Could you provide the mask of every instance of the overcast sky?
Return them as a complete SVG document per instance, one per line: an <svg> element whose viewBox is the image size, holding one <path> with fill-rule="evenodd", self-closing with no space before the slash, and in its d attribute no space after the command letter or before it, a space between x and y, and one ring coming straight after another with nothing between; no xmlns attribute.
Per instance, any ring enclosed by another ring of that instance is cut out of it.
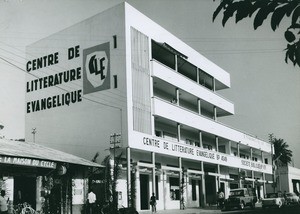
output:
<svg viewBox="0 0 300 214"><path fill-rule="evenodd" d="M283 33L289 23L287 19L276 32L272 31L268 19L259 30L253 31L252 20L245 20L235 25L234 20L230 20L224 29L221 24L221 15L213 24L212 15L219 1L204 0L127 0L131 5L181 39L210 60L228 72L231 76L231 88L218 93L235 103L235 115L220 119L224 123L265 140L268 140L268 133L274 133L275 137L284 139L293 151L295 166L300 167L300 141L300 68L284 62L285 54L283 50L286 45ZM25 68L25 47L30 44L94 15L119 3L123 0L47 0L0 0L0 121L5 127L0 133L7 138L24 138L25 98L25 72L21 70Z"/></svg>

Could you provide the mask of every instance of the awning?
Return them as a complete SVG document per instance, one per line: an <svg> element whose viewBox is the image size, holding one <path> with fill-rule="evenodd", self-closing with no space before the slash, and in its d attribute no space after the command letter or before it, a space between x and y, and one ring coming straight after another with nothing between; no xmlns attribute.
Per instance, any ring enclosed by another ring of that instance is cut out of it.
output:
<svg viewBox="0 0 300 214"><path fill-rule="evenodd" d="M93 162L74 155L57 150L47 147L43 146L39 144L24 142L8 140L4 139L0 139L0 163L9 164L28 166L32 166L48 168L56 168L56 164L57 162L74 164L79 165L97 167L104 167L101 165Z"/></svg>

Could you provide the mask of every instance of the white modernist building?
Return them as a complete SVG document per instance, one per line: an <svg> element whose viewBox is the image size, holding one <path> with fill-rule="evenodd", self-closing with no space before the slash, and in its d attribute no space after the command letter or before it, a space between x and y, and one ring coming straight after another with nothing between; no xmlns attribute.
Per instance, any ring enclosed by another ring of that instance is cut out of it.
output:
<svg viewBox="0 0 300 214"><path fill-rule="evenodd" d="M215 203L218 189L223 189L227 198L230 189L240 187L255 187L260 197L264 195L267 184L272 181L271 144L218 122L219 117L234 115L234 104L218 94L219 90L230 88L230 75L225 71L204 57L182 41L125 2L35 43L28 47L26 69L29 74L26 83L26 141L35 138L35 142L90 159L98 152L103 159L115 141L116 153L122 152L124 172L118 182L120 204L127 207L132 186L130 181L134 180L137 210L149 210L149 200L153 191L157 197L157 209L180 209L180 200L185 201L185 207L197 207ZM32 135L32 128L36 128L36 135Z"/></svg>

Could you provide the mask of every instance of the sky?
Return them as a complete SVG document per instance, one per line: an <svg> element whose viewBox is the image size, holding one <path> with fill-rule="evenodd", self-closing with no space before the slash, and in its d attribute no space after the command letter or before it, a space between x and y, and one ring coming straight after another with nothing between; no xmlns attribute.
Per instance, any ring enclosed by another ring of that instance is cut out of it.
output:
<svg viewBox="0 0 300 214"><path fill-rule="evenodd" d="M281 24L279 29L274 32L271 30L269 17L259 29L253 30L253 19L244 20L236 24L233 19L228 21L224 28L221 23L222 14L212 23L212 15L220 0L127 0L128 3L172 33L213 62L229 73L231 78L231 88L217 92L235 104L235 115L219 119L219 121L258 138L268 141L268 134L273 133L275 137L284 139L288 144L294 155L293 160L296 167L300 168L300 136L300 68L284 62L286 42L283 36L285 30L290 22L286 17ZM105 10L124 1L122 0L0 0L0 124L4 124L4 129L0 131L0 135L4 136L9 139L17 139L24 138L25 132L25 74L25 47L37 41Z"/></svg>

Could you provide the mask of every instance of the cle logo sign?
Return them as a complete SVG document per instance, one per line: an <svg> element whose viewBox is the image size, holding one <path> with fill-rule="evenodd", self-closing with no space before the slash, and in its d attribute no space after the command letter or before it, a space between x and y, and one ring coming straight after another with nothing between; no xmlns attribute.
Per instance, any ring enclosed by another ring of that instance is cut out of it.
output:
<svg viewBox="0 0 300 214"><path fill-rule="evenodd" d="M105 90L110 88L110 68L109 47L109 43L106 43L86 49L83 50L83 94L87 94L92 93L98 91Z"/></svg>

